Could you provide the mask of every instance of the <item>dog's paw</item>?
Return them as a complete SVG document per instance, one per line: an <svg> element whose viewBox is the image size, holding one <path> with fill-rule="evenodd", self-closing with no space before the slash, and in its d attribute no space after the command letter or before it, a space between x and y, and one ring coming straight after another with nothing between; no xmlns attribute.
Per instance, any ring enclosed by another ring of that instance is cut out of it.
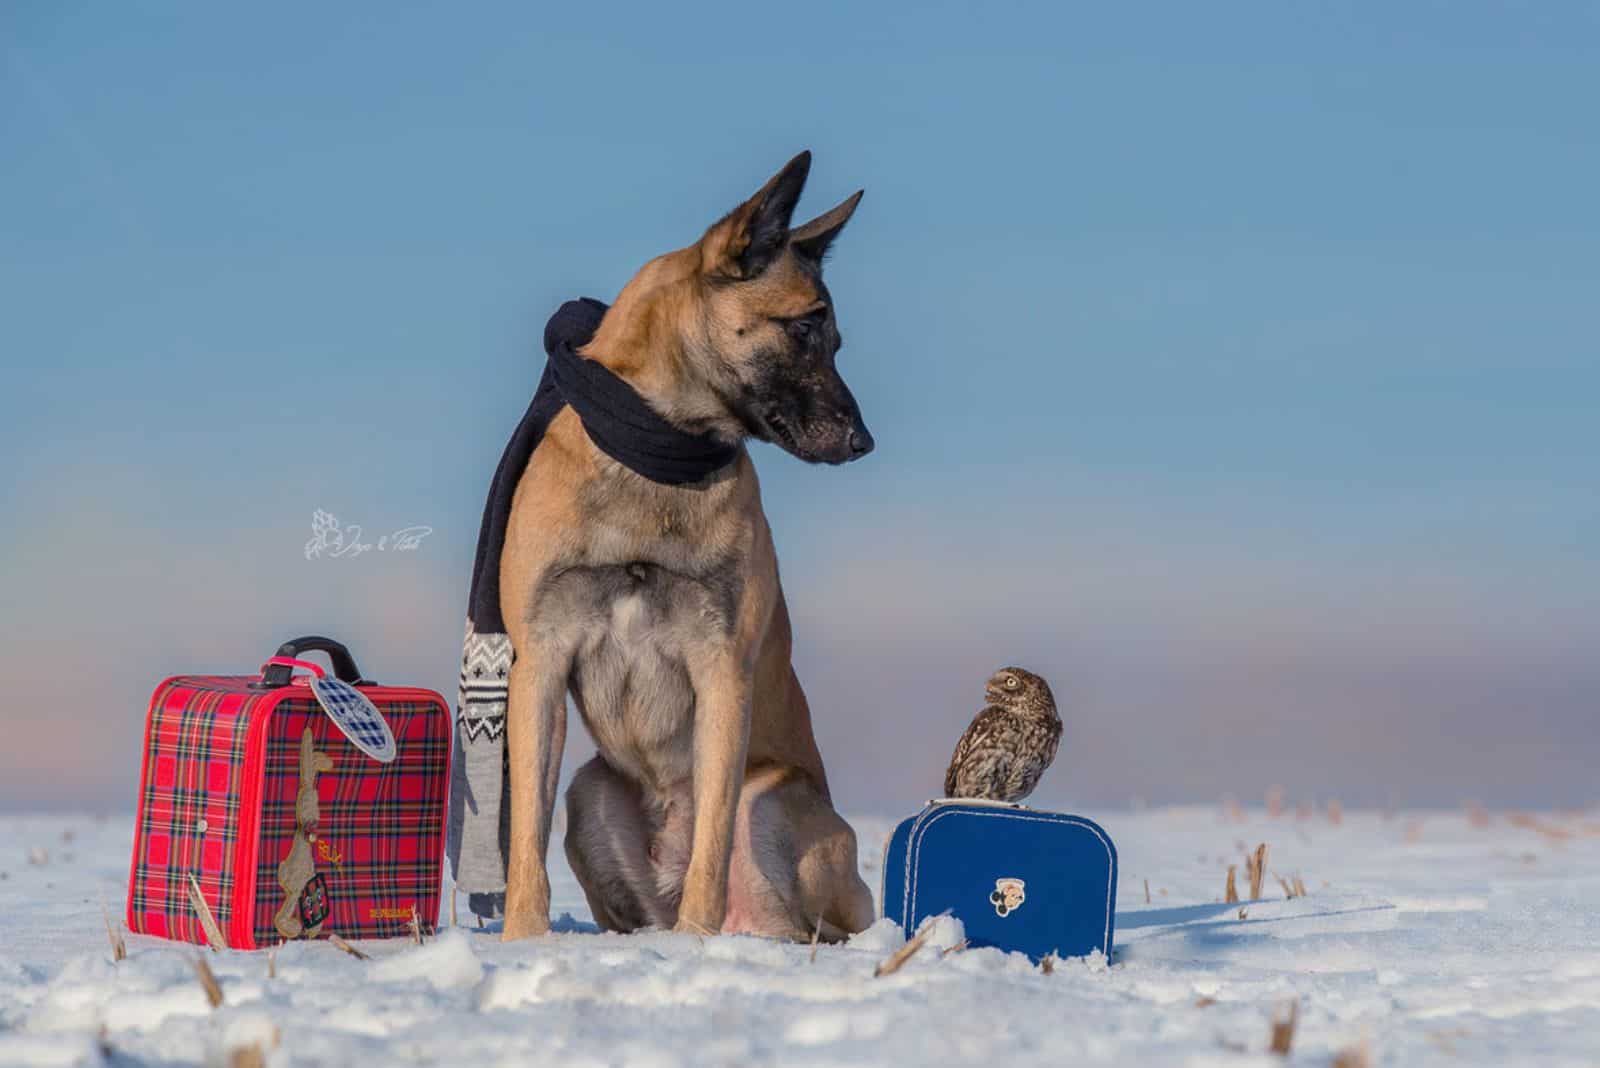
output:
<svg viewBox="0 0 1600 1068"><path fill-rule="evenodd" d="M548 914L541 916L530 915L518 916L508 914L504 922L501 938L502 942L508 942L546 935L550 930L550 922Z"/></svg>
<svg viewBox="0 0 1600 1068"><path fill-rule="evenodd" d="M680 917L674 926L673 931L678 934L691 934L702 937L712 936L718 933L716 930L690 919Z"/></svg>
<svg viewBox="0 0 1600 1068"><path fill-rule="evenodd" d="M674 927L675 932L702 935L714 935L723 931L726 915L726 890L714 889L703 880L697 881L692 873L687 879Z"/></svg>

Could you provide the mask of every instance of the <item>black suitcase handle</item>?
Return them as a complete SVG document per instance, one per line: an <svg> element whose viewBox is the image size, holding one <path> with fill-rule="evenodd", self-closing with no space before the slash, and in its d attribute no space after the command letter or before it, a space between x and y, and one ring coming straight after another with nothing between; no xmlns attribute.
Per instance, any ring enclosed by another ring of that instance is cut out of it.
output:
<svg viewBox="0 0 1600 1068"><path fill-rule="evenodd" d="M353 685L373 685L372 680L363 679L352 655L346 646L336 640L321 636L311 635L292 639L282 644L275 653L276 657L299 658L303 652L319 651L329 655L336 678ZM253 688L268 689L289 685L293 669L289 664L268 664L264 669L260 681L251 684Z"/></svg>

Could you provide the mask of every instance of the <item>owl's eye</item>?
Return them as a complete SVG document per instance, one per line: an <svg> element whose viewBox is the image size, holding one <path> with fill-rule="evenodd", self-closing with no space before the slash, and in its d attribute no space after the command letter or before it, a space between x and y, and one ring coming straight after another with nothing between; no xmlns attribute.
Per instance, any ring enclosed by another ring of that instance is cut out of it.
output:
<svg viewBox="0 0 1600 1068"><path fill-rule="evenodd" d="M1014 690L1019 688L1020 684L1020 680L1015 676L1008 676L1006 679L1004 684L1007 689Z"/></svg>

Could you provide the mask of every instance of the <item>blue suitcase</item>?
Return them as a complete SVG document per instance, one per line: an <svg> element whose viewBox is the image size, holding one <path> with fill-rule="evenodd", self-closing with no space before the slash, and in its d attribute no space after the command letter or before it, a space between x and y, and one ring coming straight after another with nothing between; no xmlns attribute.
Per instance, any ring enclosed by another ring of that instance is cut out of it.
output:
<svg viewBox="0 0 1600 1068"><path fill-rule="evenodd" d="M1111 959L1118 858L1106 832L1089 819L999 803L966 799L932 801L921 813L900 823L889 838L884 861L882 895L884 914L911 933L925 918L949 911L963 923L970 946L1023 952L1036 961L1052 954L1061 957L1086 956L1097 949Z"/></svg>

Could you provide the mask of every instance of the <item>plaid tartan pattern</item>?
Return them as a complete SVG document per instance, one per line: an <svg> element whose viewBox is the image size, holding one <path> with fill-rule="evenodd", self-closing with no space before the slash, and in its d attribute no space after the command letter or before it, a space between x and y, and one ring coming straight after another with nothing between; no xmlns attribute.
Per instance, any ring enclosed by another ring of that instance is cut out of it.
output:
<svg viewBox="0 0 1600 1068"><path fill-rule="evenodd" d="M318 872L326 877L332 909L324 931L358 939L405 934L414 903L424 925L437 924L452 719L441 697L428 690L391 687L362 688L389 720L399 750L393 764L379 765L350 744L321 710L303 682L271 690L250 690L251 676L186 676L167 680L157 688L150 706L127 913L132 931L201 944L206 940L188 900L188 878L193 873L229 944L239 949L274 945L281 941L272 920L284 897L275 872L293 842L299 739L307 725L335 768L318 779L321 820L314 850Z"/></svg>
<svg viewBox="0 0 1600 1068"><path fill-rule="evenodd" d="M228 679L194 677L169 679L156 690L149 710L140 801L140 813L131 874L127 924L132 931L204 944L206 937L188 900L188 876L194 875L222 930L229 932L234 918L233 897L244 785L242 781L252 710L263 698Z"/></svg>
<svg viewBox="0 0 1600 1068"><path fill-rule="evenodd" d="M366 690L388 719L397 744L395 761L380 765L351 744L309 695L291 697L279 705L266 746L259 862L256 884L254 940L259 946L280 942L272 916L285 901L277 879L277 865L288 853L294 837L300 736L309 725L317 748L333 759L333 769L318 777L319 828L313 850L318 872L326 879L330 909L324 930L350 938L384 938L407 934L414 904L424 925L435 926L439 904L451 719L440 698L393 700Z"/></svg>

